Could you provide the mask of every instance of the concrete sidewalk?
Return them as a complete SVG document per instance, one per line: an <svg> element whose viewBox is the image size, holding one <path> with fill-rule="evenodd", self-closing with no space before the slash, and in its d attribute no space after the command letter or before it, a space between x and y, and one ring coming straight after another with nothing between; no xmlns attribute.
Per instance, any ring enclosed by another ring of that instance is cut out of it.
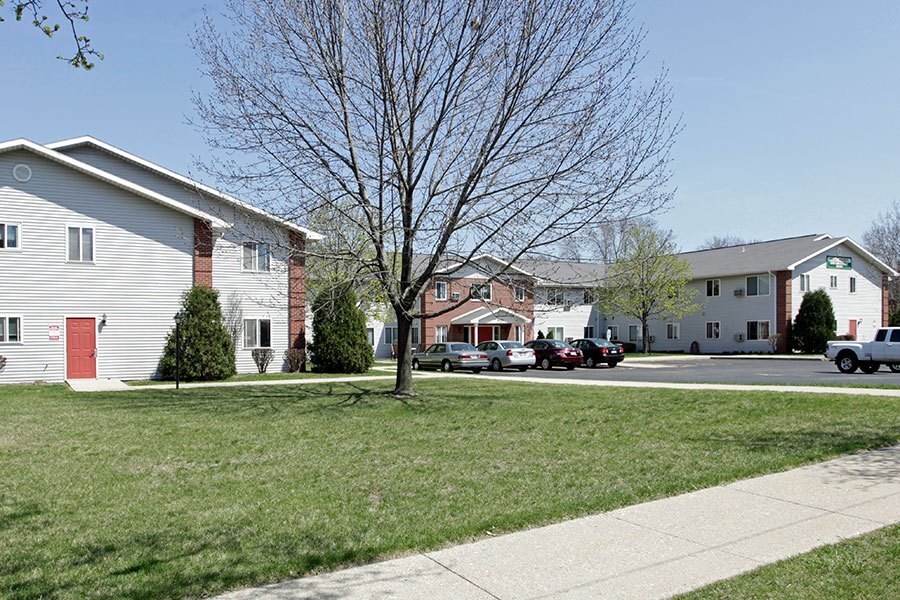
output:
<svg viewBox="0 0 900 600"><path fill-rule="evenodd" d="M822 463L616 510L611 512L426 553L253 589L241 590L220 597L231 600L370 599L414 600L427 599L517 600L534 599L666 598L826 544L838 542L900 521L900 445L862 453Z"/></svg>

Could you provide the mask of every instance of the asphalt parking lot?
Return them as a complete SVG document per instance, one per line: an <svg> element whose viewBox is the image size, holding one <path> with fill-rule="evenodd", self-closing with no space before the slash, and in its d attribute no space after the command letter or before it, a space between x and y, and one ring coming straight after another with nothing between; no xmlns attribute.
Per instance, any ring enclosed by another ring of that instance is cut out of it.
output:
<svg viewBox="0 0 900 600"><path fill-rule="evenodd" d="M663 358L625 360L613 369L603 366L592 369L580 367L572 371L559 367L547 371L537 368L521 373L516 370L508 370L498 373L483 371L482 375L499 378L534 377L546 377L559 380L566 379L625 381L641 381L667 383L721 383L785 385L849 385L856 384L900 386L900 373L893 373L885 365L876 373L869 375L859 372L849 375L838 372L833 362L812 360L687 357L678 357L670 360Z"/></svg>

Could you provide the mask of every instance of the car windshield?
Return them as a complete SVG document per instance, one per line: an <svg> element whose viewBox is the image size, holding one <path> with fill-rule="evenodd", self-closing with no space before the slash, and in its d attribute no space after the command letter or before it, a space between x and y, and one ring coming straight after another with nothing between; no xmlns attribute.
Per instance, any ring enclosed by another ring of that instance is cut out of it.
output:
<svg viewBox="0 0 900 600"><path fill-rule="evenodd" d="M614 347L618 345L604 339L592 339L588 341L593 342L596 346L601 347Z"/></svg>
<svg viewBox="0 0 900 600"><path fill-rule="evenodd" d="M558 348L566 348L571 346L567 342L555 340L547 340L546 342L549 347Z"/></svg>
<svg viewBox="0 0 900 600"><path fill-rule="evenodd" d="M475 347L473 345L466 343L455 343L450 345L450 351L466 351L475 350Z"/></svg>
<svg viewBox="0 0 900 600"><path fill-rule="evenodd" d="M520 348L524 347L522 343L513 341L508 342L501 342L497 344L504 349Z"/></svg>

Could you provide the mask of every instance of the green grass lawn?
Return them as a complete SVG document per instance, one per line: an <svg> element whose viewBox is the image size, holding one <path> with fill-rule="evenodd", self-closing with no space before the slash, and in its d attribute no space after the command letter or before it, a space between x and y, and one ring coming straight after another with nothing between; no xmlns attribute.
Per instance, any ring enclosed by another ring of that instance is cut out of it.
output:
<svg viewBox="0 0 900 600"><path fill-rule="evenodd" d="M348 374L322 373L313 371L299 372L278 372L239 374L226 379L227 382L257 381L269 381L295 379L301 380L306 379L310 379L344 377L352 376L391 375L391 373L381 370L370 370L361 374ZM175 384L174 380L169 381L165 380L132 380L125 383L130 386L141 386L165 384Z"/></svg>
<svg viewBox="0 0 900 600"><path fill-rule="evenodd" d="M747 574L711 585L691 593L679 596L679 600L727 600L740 598L746 600L778 598L793 600L836 600L885 599L898 597L898 570L900 566L900 525L885 528L861 537L817 549L812 552L762 567Z"/></svg>
<svg viewBox="0 0 900 600"><path fill-rule="evenodd" d="M383 557L598 512L895 442L900 438L900 402L889 398L808 395L787 393L613 389L462 379L417 380L418 398L403 403L381 394L393 386L389 381L284 386L75 394L60 386L0 387L0 598L195 597Z"/></svg>

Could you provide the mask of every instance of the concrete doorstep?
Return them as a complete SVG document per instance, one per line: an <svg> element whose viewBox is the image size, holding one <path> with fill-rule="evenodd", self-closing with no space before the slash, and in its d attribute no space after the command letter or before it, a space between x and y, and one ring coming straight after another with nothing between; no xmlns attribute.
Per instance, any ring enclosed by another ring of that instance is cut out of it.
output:
<svg viewBox="0 0 900 600"><path fill-rule="evenodd" d="M370 599L414 600L423 599L519 600L530 599L667 598L830 543L857 536L900 521L900 445L774 474L768 475L548 526L373 564L227 594L219 598L231 600Z"/></svg>

